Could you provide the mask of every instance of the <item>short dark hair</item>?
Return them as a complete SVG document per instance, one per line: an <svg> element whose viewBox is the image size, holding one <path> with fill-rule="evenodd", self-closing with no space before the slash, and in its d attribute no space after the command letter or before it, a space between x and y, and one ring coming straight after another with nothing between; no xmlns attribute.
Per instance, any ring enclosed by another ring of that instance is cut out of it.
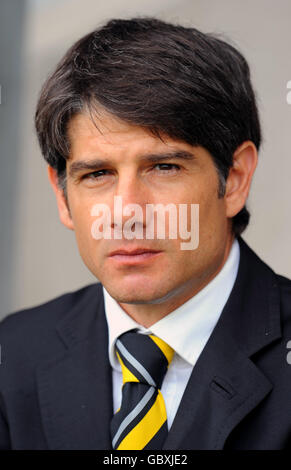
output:
<svg viewBox="0 0 291 470"><path fill-rule="evenodd" d="M35 117L36 130L42 153L47 163L57 170L60 185L65 190L66 160L69 155L69 143L67 137L67 126L72 117L85 109L89 110L93 120L92 110L102 108L126 122L142 126L158 137L164 134L194 146L202 146L210 152L219 175L218 197L223 197L229 170L233 163L233 153L244 140L251 140L259 150L261 133L255 94L251 83L249 66L242 54L233 46L211 33L204 33L194 28L169 23L150 17L127 19L112 19L102 27L84 36L71 47L43 85L37 105ZM246 206L232 219L232 231L237 237L247 227L250 215Z"/></svg>

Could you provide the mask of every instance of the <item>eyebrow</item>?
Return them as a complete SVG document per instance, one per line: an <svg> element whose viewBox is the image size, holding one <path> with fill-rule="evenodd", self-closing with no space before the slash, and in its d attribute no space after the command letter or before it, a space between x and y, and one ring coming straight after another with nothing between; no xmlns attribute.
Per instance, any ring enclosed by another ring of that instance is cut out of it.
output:
<svg viewBox="0 0 291 470"><path fill-rule="evenodd" d="M176 150L178 151L164 153L152 154L147 154L140 157L138 161L143 162L156 163L161 161L161 160L165 161L174 159L179 160L189 161L193 161L197 159L195 155L188 151L184 150ZM69 171L69 175L72 177L78 173L85 170L94 171L101 169L113 163L109 160L105 159L93 159L91 160L82 160L74 161L71 165Z"/></svg>

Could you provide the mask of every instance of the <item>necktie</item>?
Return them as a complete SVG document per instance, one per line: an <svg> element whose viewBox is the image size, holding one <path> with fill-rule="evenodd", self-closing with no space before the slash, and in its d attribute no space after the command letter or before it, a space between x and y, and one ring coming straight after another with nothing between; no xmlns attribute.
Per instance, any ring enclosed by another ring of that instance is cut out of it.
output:
<svg viewBox="0 0 291 470"><path fill-rule="evenodd" d="M166 409L163 397L160 390L165 374L174 354L174 350L161 339L153 335L140 334L135 331L130 331L121 335L116 342L116 353L122 369L123 378L121 407L112 418L111 425L112 447L118 450L156 450L160 449L168 433Z"/></svg>

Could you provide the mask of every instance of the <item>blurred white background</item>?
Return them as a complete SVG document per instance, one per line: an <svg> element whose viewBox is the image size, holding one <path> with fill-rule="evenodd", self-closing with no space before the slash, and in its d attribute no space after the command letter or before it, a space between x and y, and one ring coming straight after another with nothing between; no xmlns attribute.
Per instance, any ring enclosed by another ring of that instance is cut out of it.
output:
<svg viewBox="0 0 291 470"><path fill-rule="evenodd" d="M1 235L0 256L1 267L0 288L1 302L0 317L18 309L36 305L66 292L71 291L96 280L83 264L79 255L73 232L64 228L59 221L54 196L47 179L46 165L40 154L33 125L33 117L37 99L42 83L71 44L88 32L114 17L127 18L144 14L198 28L205 32L222 33L243 52L250 65L254 87L257 93L264 140L248 203L251 214L250 224L243 237L262 259L277 272L291 278L290 216L291 186L290 182L291 170L290 145L291 105L287 105L287 83L291 78L291 0L173 0L108 0L104 2L96 0L0 0L0 82L2 86L2 102L0 106L0 150L1 166L0 185Z"/></svg>

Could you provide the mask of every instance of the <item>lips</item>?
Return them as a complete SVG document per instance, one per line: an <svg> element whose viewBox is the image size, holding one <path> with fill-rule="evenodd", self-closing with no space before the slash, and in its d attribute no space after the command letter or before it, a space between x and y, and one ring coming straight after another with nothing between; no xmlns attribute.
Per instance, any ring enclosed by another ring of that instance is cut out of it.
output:
<svg viewBox="0 0 291 470"><path fill-rule="evenodd" d="M122 249L115 250L110 253L109 256L119 255L123 255L130 256L139 255L145 253L156 253L160 252L159 250L155 250L146 248L137 248L132 250Z"/></svg>

